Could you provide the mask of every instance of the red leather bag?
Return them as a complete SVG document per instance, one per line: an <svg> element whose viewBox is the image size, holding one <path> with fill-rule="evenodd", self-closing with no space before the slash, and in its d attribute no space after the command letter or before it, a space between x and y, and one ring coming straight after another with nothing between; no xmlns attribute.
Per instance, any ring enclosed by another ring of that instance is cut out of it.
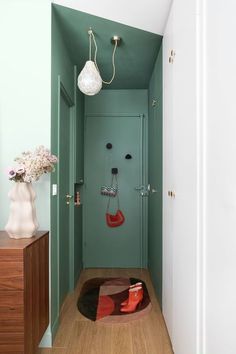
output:
<svg viewBox="0 0 236 354"><path fill-rule="evenodd" d="M117 192L115 196L115 197L117 200L117 210L115 214L113 214L109 213L111 195L109 195L109 196L106 213L106 222L109 227L117 227L123 224L125 220L125 218L121 210L120 209L118 191L119 191L118 186L118 182L117 177L118 170L116 169L112 169L112 175L113 173L111 186L113 186L114 180L115 177L116 187ZM113 170L117 170L117 171L113 171Z"/></svg>
<svg viewBox="0 0 236 354"><path fill-rule="evenodd" d="M111 227L117 227L123 224L125 220L125 218L121 210L118 209L116 213L117 214L111 214L107 212L106 215L106 221L108 226Z"/></svg>

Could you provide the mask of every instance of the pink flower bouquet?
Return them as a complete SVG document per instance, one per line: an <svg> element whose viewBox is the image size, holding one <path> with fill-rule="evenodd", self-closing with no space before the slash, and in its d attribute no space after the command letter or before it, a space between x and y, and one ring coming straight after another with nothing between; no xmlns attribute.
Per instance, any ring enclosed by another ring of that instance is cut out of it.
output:
<svg viewBox="0 0 236 354"><path fill-rule="evenodd" d="M31 151L23 152L21 156L17 157L15 160L17 164L16 168L10 168L8 171L8 176L10 180L17 182L25 182L30 183L39 180L40 176L46 173L54 172L55 168L54 165L58 162L58 158L50 153L50 151L43 146L39 146L32 153Z"/></svg>

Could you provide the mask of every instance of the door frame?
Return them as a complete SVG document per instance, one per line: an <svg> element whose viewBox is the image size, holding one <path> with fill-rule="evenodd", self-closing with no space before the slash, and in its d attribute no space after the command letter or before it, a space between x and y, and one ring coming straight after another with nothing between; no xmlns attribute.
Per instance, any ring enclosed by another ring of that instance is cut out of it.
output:
<svg viewBox="0 0 236 354"><path fill-rule="evenodd" d="M146 187L148 183L148 117L143 113L112 113L85 114L84 131L84 137L85 137L87 125L87 118L92 117L136 117L141 119L141 132L140 136L141 144L141 174L142 184ZM141 245L140 264L140 268L148 268L148 197L143 196L145 197L141 197L140 208L142 216L140 228L141 235L140 236ZM84 258L85 254L84 243L85 245L85 229L86 225L85 220L85 213L83 213L83 241L82 239L83 251L82 253L83 257L83 265L87 264L86 263Z"/></svg>
<svg viewBox="0 0 236 354"><path fill-rule="evenodd" d="M69 168L69 192L73 197L74 191L73 179L71 178L74 174L74 156L75 152L74 146L75 136L74 138L75 126L75 105L73 100L70 96L63 83L59 74L58 77L58 97L57 101L58 105L58 113L57 120L58 118L57 135L57 150L59 154L60 148L60 115L61 111L60 106L60 100L62 95L70 110L70 124L69 128L70 134L69 149L71 153L70 155ZM74 259L73 247L74 243L74 203L70 203L69 210L69 270L69 291L72 291L74 287L73 267ZM56 234L57 242L57 305L58 315L60 312L60 252L60 233L59 218L60 202L60 198L58 198L57 209L57 236ZM59 197L60 183L60 159L58 160L57 177L57 192Z"/></svg>

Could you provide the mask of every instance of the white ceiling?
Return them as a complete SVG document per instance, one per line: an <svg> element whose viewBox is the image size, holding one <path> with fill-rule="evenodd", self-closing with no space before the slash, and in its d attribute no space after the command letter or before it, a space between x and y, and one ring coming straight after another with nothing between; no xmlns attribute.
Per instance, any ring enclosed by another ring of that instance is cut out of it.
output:
<svg viewBox="0 0 236 354"><path fill-rule="evenodd" d="M114 21L158 34L163 34L170 7L172 0L138 0L134 1L124 0L115 1L109 0L53 0L54 3L104 18Z"/></svg>

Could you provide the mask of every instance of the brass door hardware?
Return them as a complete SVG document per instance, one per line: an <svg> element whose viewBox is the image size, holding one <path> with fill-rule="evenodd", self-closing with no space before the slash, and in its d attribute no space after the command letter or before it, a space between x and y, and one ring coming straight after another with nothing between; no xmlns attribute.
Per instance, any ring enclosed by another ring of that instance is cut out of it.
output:
<svg viewBox="0 0 236 354"><path fill-rule="evenodd" d="M168 191L168 196L172 198L175 198L176 195L174 191Z"/></svg>
<svg viewBox="0 0 236 354"><path fill-rule="evenodd" d="M66 204L69 205L70 204L70 200L74 197L68 194L66 196Z"/></svg>
<svg viewBox="0 0 236 354"><path fill-rule="evenodd" d="M174 60L176 54L174 50L171 50L170 56L169 59L169 63L173 64Z"/></svg>

